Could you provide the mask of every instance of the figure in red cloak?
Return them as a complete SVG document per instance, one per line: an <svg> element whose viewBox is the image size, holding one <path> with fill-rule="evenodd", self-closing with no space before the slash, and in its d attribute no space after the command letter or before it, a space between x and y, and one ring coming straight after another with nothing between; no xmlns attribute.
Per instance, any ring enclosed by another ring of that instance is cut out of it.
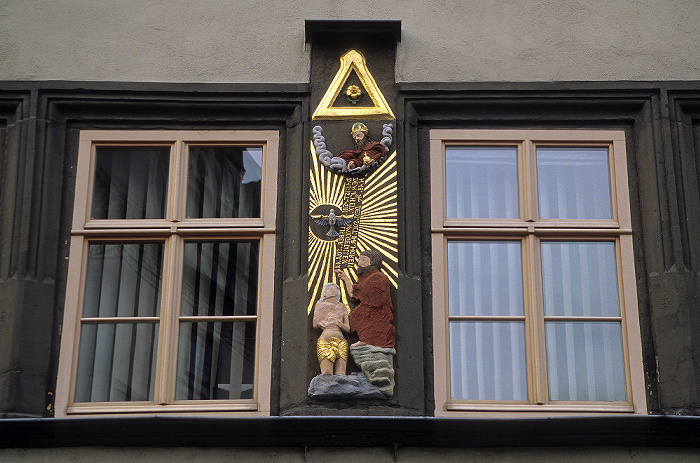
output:
<svg viewBox="0 0 700 463"><path fill-rule="evenodd" d="M349 313L350 332L357 332L359 339L353 346L370 345L377 347L388 348L395 347L395 328L392 323L394 311L390 293L390 282L387 276L380 271L382 260L382 254L375 250L367 250L362 252L358 259L358 281L353 286L346 272L339 270L335 271L338 278L343 281L349 294L359 304Z"/></svg>
<svg viewBox="0 0 700 463"><path fill-rule="evenodd" d="M337 156L345 160L348 169L352 169L358 167L371 164L379 160L385 152L385 148L381 143L373 141L369 136L369 131L365 124L359 122L352 125L351 131L355 146L355 150L345 150L340 152Z"/></svg>

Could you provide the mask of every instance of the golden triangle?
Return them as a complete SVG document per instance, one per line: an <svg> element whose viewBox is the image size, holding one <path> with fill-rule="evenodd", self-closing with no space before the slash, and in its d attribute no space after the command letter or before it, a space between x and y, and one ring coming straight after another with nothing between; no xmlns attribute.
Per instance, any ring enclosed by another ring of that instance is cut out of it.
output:
<svg viewBox="0 0 700 463"><path fill-rule="evenodd" d="M364 56L356 50L350 50L340 58L341 64L340 68L312 116L312 120L323 119L348 119L353 118L376 119L395 119L394 115L371 74L367 68ZM351 107L332 107L334 103L340 94L353 69L357 75L368 96L375 106Z"/></svg>

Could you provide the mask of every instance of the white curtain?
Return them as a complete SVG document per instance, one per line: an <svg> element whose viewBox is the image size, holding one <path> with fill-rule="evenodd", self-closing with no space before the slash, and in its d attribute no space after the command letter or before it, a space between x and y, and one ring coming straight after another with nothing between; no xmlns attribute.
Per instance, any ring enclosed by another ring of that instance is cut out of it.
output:
<svg viewBox="0 0 700 463"><path fill-rule="evenodd" d="M452 398L466 400L527 400L527 378L525 352L524 321L490 321L494 316L524 316L521 253L521 241L449 241L448 246L448 274L449 316L479 317L470 319L451 319L450 324L450 358Z"/></svg>
<svg viewBox="0 0 700 463"><path fill-rule="evenodd" d="M156 356L159 324L154 322L94 322L82 323L75 399L78 402L129 401L153 400ZM154 317L159 315L163 252L163 242L106 242L95 241L89 244L83 310L83 318L126 317ZM95 219L143 219L164 217L169 157L169 148L155 148L101 147L97 149L95 180L91 216Z"/></svg>
<svg viewBox="0 0 700 463"><path fill-rule="evenodd" d="M612 208L608 148L571 148L537 147L537 166L539 209L540 219L612 219Z"/></svg>
<svg viewBox="0 0 700 463"><path fill-rule="evenodd" d="M486 147L456 146L446 148L446 185L448 185L446 199L446 212L448 218L519 218L517 147Z"/></svg>
<svg viewBox="0 0 700 463"><path fill-rule="evenodd" d="M614 242L541 242L546 345L550 400L618 401L626 399L626 392L620 321L587 321L586 317L620 317L620 312ZM568 321L559 321L554 317L576 317Z"/></svg>
<svg viewBox="0 0 700 463"><path fill-rule="evenodd" d="M119 323L92 322L82 324L75 398L77 402L128 401L149 400L153 399L156 351L157 347L158 323L123 322ZM160 304L161 276L163 249L162 243L92 243L89 247L83 318L157 316Z"/></svg>
<svg viewBox="0 0 700 463"><path fill-rule="evenodd" d="M240 218L260 216L260 193L262 169L262 148L239 148L235 147L219 148L191 147L189 156L188 179L188 194L186 214L188 218Z"/></svg>
<svg viewBox="0 0 700 463"><path fill-rule="evenodd" d="M75 397L77 402L126 401L153 400L159 325L156 321L100 322L99 317L159 317L160 311L164 242L93 242L89 244L83 317L94 319L82 323ZM181 322L178 368L177 399L252 398L254 369L256 322L215 321ZM186 242L182 286L182 316L205 316L256 315L258 248L258 241ZM168 180L169 148L100 147L97 152L95 181L91 215L92 219L149 219L165 217L165 204ZM255 217L260 215L262 148L195 148L190 154L187 211L189 217Z"/></svg>
<svg viewBox="0 0 700 463"><path fill-rule="evenodd" d="M188 321L180 323L176 396L177 400L235 399L252 397L252 380L254 372L255 342L255 322L231 321L207 321L197 322ZM181 312L182 316L215 316L256 315L258 268L258 241L227 241L223 242L186 242L185 247L184 274L182 291Z"/></svg>
<svg viewBox="0 0 700 463"><path fill-rule="evenodd" d="M167 192L167 187L169 156L169 148L113 148L101 147L97 150L95 177L91 215L92 219L140 219L163 218L165 214L165 203Z"/></svg>

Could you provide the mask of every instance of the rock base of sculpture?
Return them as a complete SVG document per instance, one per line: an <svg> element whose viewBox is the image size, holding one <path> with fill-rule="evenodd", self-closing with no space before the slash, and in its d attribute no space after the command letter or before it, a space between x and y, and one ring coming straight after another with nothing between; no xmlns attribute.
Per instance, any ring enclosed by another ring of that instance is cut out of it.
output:
<svg viewBox="0 0 700 463"><path fill-rule="evenodd" d="M365 374L357 372L349 375L334 375L324 374L318 375L311 380L308 391L308 396L313 399L346 399L350 398L359 399L384 399L386 397L379 388L371 384Z"/></svg>
<svg viewBox="0 0 700 463"><path fill-rule="evenodd" d="M396 352L394 348L382 348L368 345L362 346L350 346L350 352L354 361L362 370L371 384L377 387L386 398L392 397L395 383L394 378L393 357Z"/></svg>

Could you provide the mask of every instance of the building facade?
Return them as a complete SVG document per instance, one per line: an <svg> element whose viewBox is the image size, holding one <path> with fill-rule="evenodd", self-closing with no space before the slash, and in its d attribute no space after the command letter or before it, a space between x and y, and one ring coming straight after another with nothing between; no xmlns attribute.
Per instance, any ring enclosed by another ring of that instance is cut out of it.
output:
<svg viewBox="0 0 700 463"><path fill-rule="evenodd" d="M206 2L184 7L168 2L55 2L10 2L0 7L0 408L0 458L42 461L49 448L66 458L97 458L103 448L121 448L122 458L174 459L174 447L190 447L193 458L320 459L342 454L376 460L419 460L439 452L447 458L573 458L577 452L604 459L693 455L700 403L699 216L700 90L699 7L695 1L581 2L518 1L356 4L302 2L265 9L250 2ZM380 250L394 308L393 391L386 397L309 397L309 383L320 372L312 307L335 270L347 268L355 282L355 259L366 249ZM351 128L358 122L387 150L380 163L359 174L332 171L318 160L324 146L335 154L352 146ZM313 217L329 217L330 206L338 207L350 225L319 225ZM353 101L351 85L364 97Z"/></svg>

